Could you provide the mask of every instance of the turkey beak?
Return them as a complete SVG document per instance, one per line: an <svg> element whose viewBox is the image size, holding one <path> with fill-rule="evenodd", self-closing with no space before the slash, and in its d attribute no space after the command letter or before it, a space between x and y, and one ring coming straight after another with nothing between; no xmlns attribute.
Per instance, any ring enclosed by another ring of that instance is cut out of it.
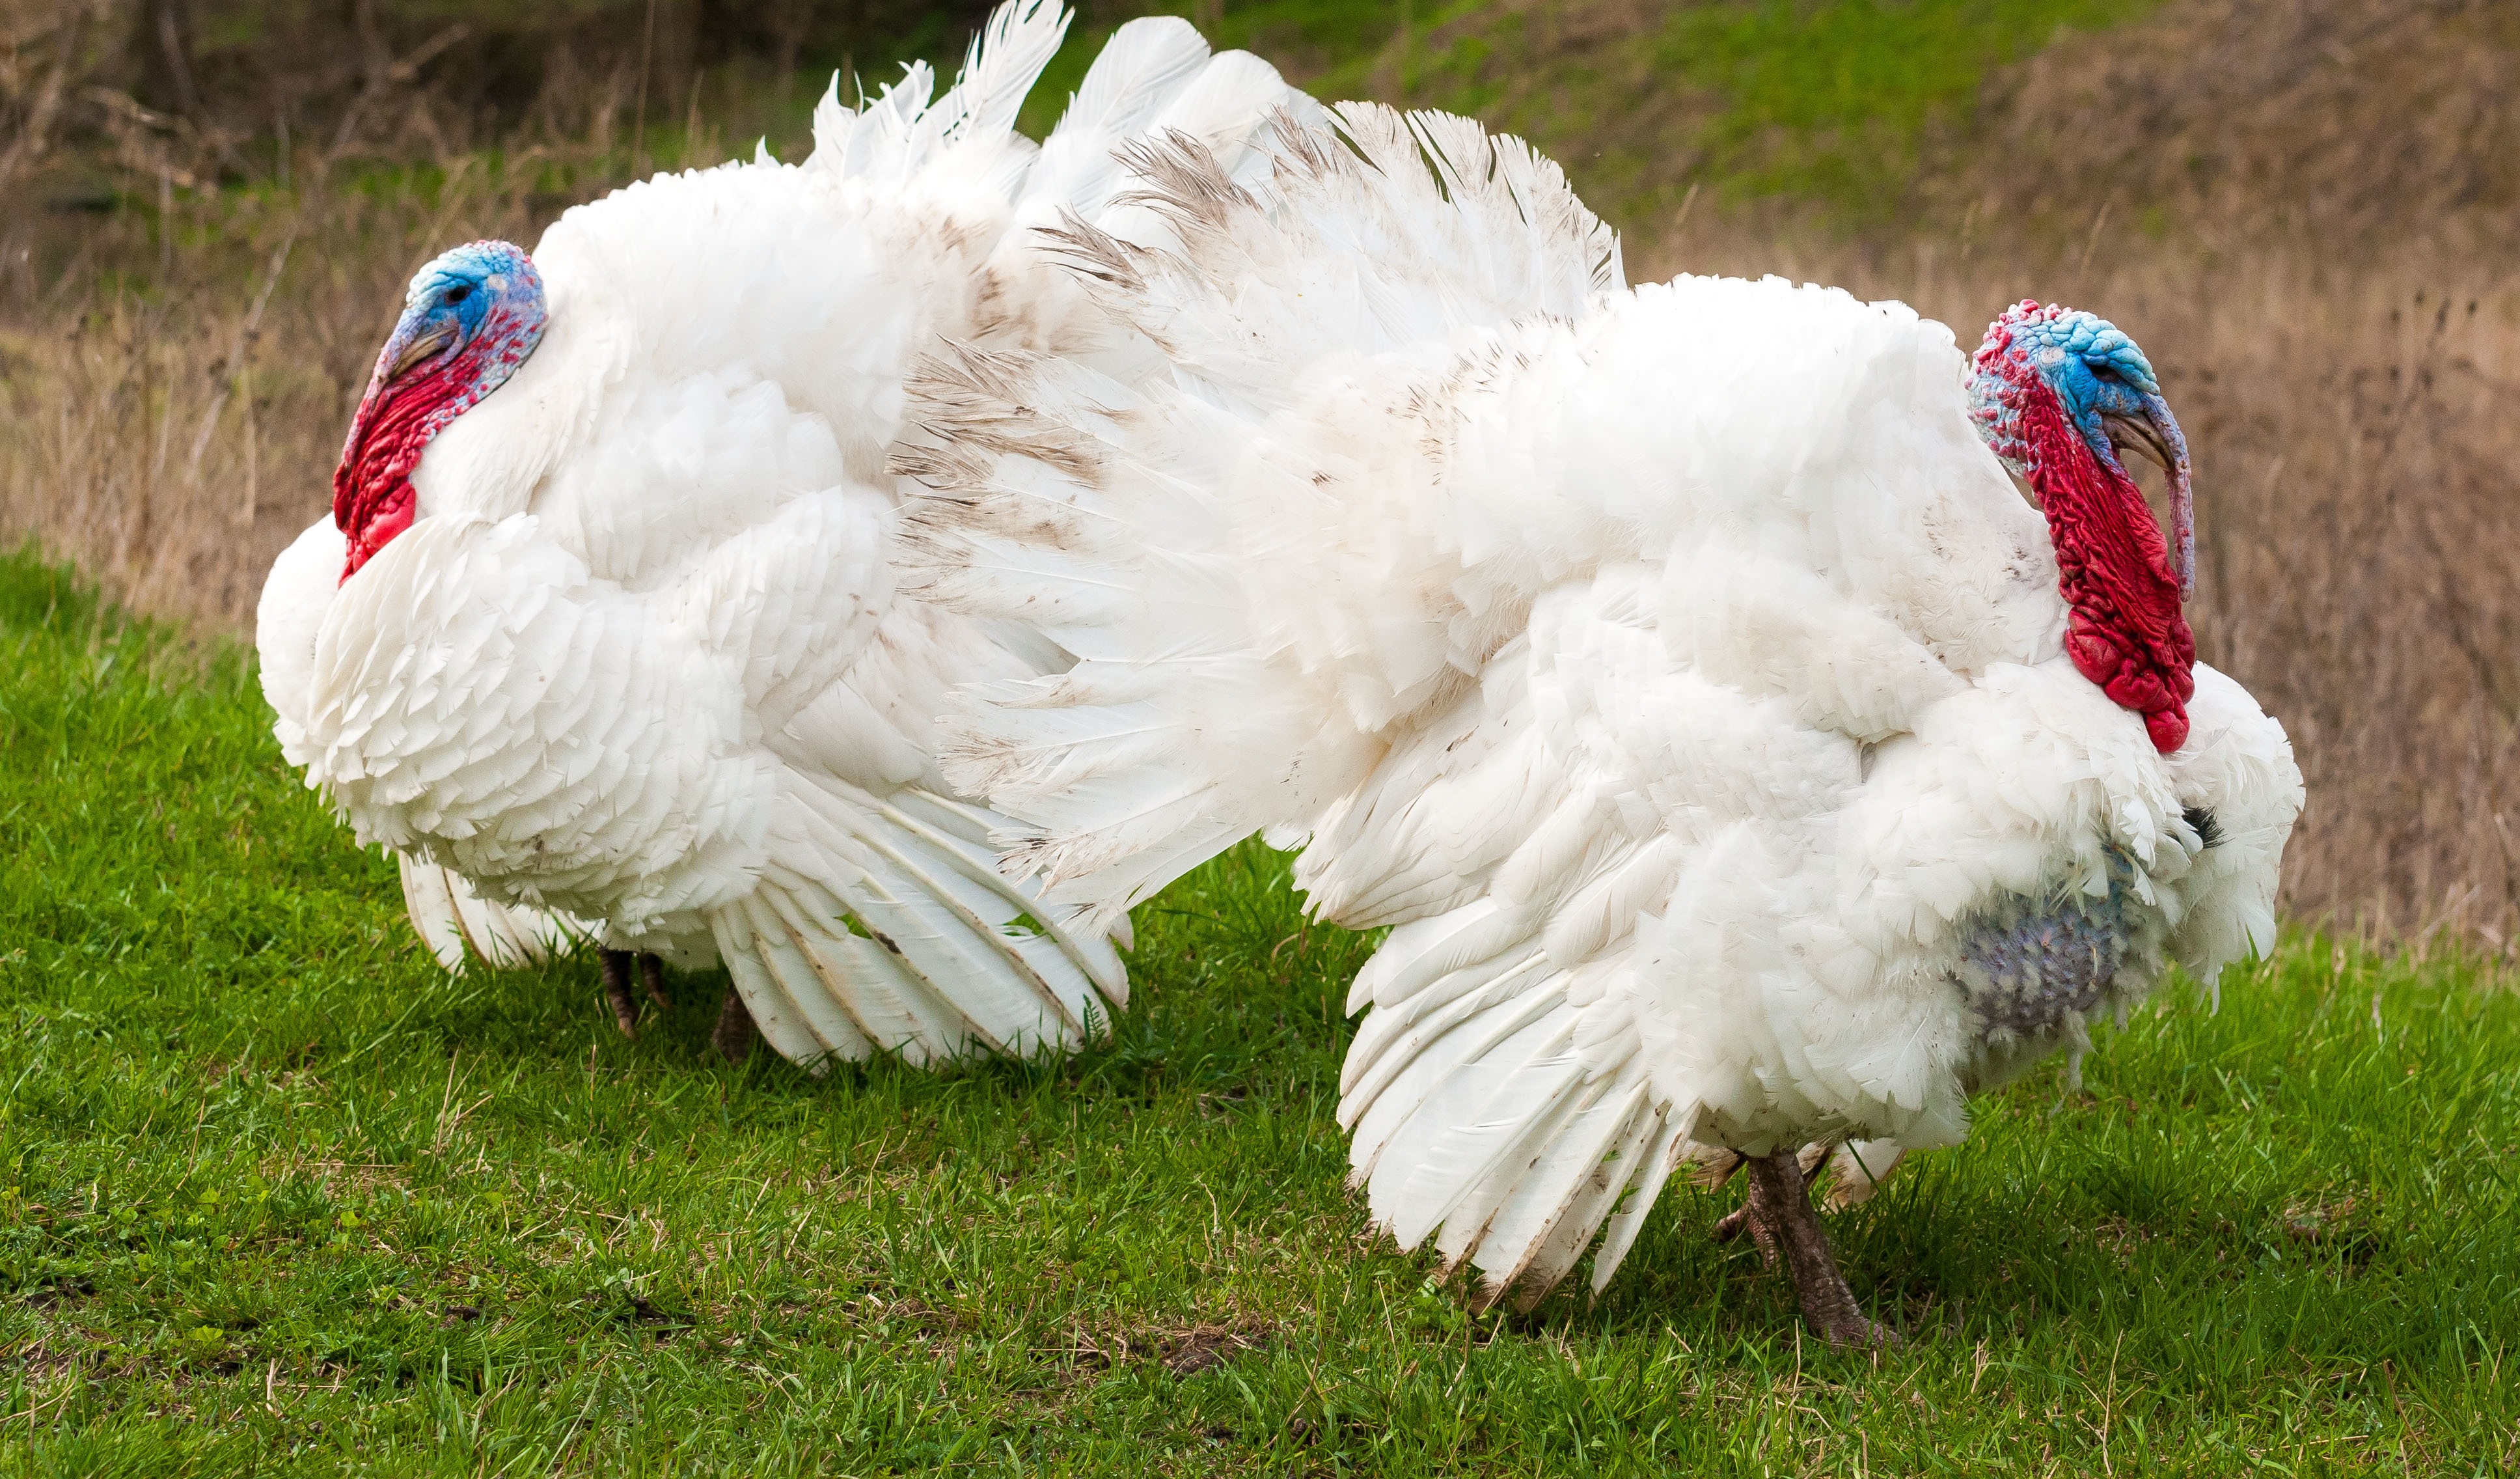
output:
<svg viewBox="0 0 2520 1479"><path fill-rule="evenodd" d="M385 365L381 380L387 382L398 380L408 371L444 351L458 336L457 327L451 322L439 321L420 330L394 353Z"/></svg>
<svg viewBox="0 0 2520 1479"><path fill-rule="evenodd" d="M2145 413L2141 418L2118 412L2102 412L2102 420L2113 447L2135 452L2159 466L2169 476L2173 524L2172 537L2174 564L2182 600L2192 595L2194 580L2194 517L2190 466L2184 437L2164 398L2154 393L2141 396Z"/></svg>

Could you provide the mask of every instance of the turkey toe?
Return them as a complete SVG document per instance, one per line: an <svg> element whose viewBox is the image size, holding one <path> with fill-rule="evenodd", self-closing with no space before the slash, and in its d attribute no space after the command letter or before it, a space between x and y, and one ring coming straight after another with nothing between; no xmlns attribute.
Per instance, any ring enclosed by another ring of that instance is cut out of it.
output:
<svg viewBox="0 0 2520 1479"><path fill-rule="evenodd" d="M1778 1247L1775 1230L1761 1219L1752 1203L1746 1201L1717 1221L1712 1233L1713 1239L1721 1244L1736 1241L1746 1232L1752 1237L1767 1266L1774 1268L1778 1260Z"/></svg>
<svg viewBox="0 0 2520 1479"><path fill-rule="evenodd" d="M600 956L605 990L619 1031L625 1039L637 1040L637 1005L630 986L631 952L602 950Z"/></svg>

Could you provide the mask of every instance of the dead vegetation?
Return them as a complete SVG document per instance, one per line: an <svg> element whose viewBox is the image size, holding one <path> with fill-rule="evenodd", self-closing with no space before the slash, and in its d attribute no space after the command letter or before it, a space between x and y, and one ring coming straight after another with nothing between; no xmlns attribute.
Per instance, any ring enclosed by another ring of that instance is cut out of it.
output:
<svg viewBox="0 0 2520 1479"><path fill-rule="evenodd" d="M2439 930L2501 955L2520 945L2520 607L2509 569L2520 538L2520 156L2508 98L2520 91L2520 21L2509 7L2452 0L2177 0L2106 44L2058 45L1993 79L1971 133L1928 140L1907 226L1847 234L1786 203L1630 221L1633 271L1773 271L1914 302L1969 341L2003 303L2026 295L2091 306L2132 331L2162 369L2195 451L2201 529L2197 625L2204 656L2243 680L2292 731L2311 787L2310 807L2288 856L2290 911L2398 938ZM33 538L151 610L243 631L270 558L325 508L339 437L410 270L446 243L489 234L529 242L552 214L641 167L714 159L726 152L698 108L666 144L624 73L559 66L494 153L475 151L481 114L448 112L424 130L391 109L293 134L250 183L209 189L227 155L276 146L81 89L66 58L130 20L108 0L72 0L52 18L1 23L0 108L17 134L0 148L0 538ZM1527 33L1596 51L1661 6L1525 5ZM401 100L428 72L387 59L373 95ZM112 184L102 210L82 190L91 176Z"/></svg>
<svg viewBox="0 0 2520 1479"><path fill-rule="evenodd" d="M346 425L410 272L450 239L533 235L540 224L517 177L458 166L430 189L404 182L388 190L316 188L237 199L175 192L164 213L116 213L93 225L80 261L48 283L30 283L22 246L12 311L0 326L0 532L35 539L149 610L243 628L272 558L330 503L329 475ZM134 263L150 274L142 283L115 269Z"/></svg>
<svg viewBox="0 0 2520 1479"><path fill-rule="evenodd" d="M1262 1349L1282 1333L1266 1322L1246 1318L1233 1322L1207 1322L1185 1327L1121 1331L1078 1329L1049 1353L1065 1359L1076 1372L1091 1374L1111 1370L1134 1362L1155 1362L1175 1378L1185 1378L1231 1361L1243 1353Z"/></svg>
<svg viewBox="0 0 2520 1479"><path fill-rule="evenodd" d="M1982 132L1946 142L1947 158L1921 178L1918 192L1945 215L1970 203L2073 235L2103 202L2156 236L2174 232L2227 250L2280 238L2319 244L2345 261L2429 237L2499 259L2506 273L2520 214L2520 9L2500 0L2184 0L2109 38L2051 47L1997 78L1981 108Z"/></svg>

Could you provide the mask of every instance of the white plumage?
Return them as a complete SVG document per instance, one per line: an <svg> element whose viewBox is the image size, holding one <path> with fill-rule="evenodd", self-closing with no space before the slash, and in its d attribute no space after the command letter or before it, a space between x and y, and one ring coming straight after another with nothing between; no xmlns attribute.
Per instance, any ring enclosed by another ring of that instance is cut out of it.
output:
<svg viewBox="0 0 2520 1479"><path fill-rule="evenodd" d="M2202 980L2272 937L2277 857L2302 796L2284 734L2234 682L2199 666L2187 742L2167 755L2062 654L2065 616L2048 531L1968 422L1952 334L1902 306L1781 282L1694 279L1626 291L1612 239L1546 161L1462 120L1343 104L1331 128L1286 122L1266 183L1239 188L1184 140L1137 152L1135 166L1179 244L1150 251L1078 228L1069 248L1100 304L1160 346L1174 374L1133 385L1053 358L963 348L912 383L931 442L904 462L937 493L912 515L929 596L974 615L1031 622L1080 660L1067 672L982 685L952 722L946 772L1024 826L1002 841L1056 904L1097 919L1254 829L1305 845L1296 875L1320 915L1350 927L1393 926L1348 999L1366 1009L1340 1086L1355 1176L1391 1232L1480 1270L1488 1294L1544 1295L1598 1242L1596 1288L1615 1272L1669 1173L1684 1160L1835 1143L1846 1177L1966 1133L1965 1096L2085 1037L2085 1020L2140 1000L2174 959ZM2115 953L2088 991L2002 998L2024 920Z"/></svg>
<svg viewBox="0 0 2520 1479"><path fill-rule="evenodd" d="M1025 631L949 612L902 594L893 573L898 494L885 459L902 425L904 369L935 336L1087 355L1108 331L1065 277L1039 262L1024 228L1066 211L1146 235L1097 160L1150 129L1179 128L1232 160L1270 111L1311 107L1253 57L1216 55L1181 21L1137 22L1117 31L1046 148L1012 132L1014 112L1068 23L1050 0L1011 0L995 14L954 89L934 101L923 65L860 112L825 98L806 164L759 160L653 179L567 212L533 252L549 300L548 332L512 377L434 436L412 475L418 518L345 580L342 531L321 520L280 559L262 595L257 638L283 749L367 841L400 851L415 925L451 966L469 946L503 964L588 932L609 947L725 964L766 1039L802 1061L894 1050L911 1058L1078 1042L1126 998L1112 917L1067 929L996 873L984 839L1000 819L961 799L935 769L931 723L953 682L1054 672L1067 658Z"/></svg>

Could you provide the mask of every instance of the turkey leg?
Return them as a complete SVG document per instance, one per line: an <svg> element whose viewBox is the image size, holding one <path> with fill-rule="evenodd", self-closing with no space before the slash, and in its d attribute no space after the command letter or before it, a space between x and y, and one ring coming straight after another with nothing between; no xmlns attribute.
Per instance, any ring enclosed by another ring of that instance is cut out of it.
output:
<svg viewBox="0 0 2520 1479"><path fill-rule="evenodd" d="M1866 1318L1837 1267L1824 1231L1809 1196L1809 1181L1794 1150L1762 1157L1744 1157L1748 1186L1747 1198L1731 1229L1719 1227L1719 1235L1734 1235L1745 1226L1774 1260L1780 1258L1791 1275L1805 1322L1833 1345L1871 1347L1898 1343L1897 1333Z"/></svg>
<svg viewBox="0 0 2520 1479"><path fill-rule="evenodd" d="M621 1034L628 1039L637 1039L636 1020L640 1010L629 984L633 952L608 950L599 951L607 996ZM658 1008L669 1010L671 1004L663 989L661 959L653 954L638 953L636 959L647 996Z"/></svg>
<svg viewBox="0 0 2520 1479"><path fill-rule="evenodd" d="M742 1062L749 1056L758 1038L757 1026L737 990L730 985L725 995L711 1038L712 1045L721 1056L730 1062Z"/></svg>

